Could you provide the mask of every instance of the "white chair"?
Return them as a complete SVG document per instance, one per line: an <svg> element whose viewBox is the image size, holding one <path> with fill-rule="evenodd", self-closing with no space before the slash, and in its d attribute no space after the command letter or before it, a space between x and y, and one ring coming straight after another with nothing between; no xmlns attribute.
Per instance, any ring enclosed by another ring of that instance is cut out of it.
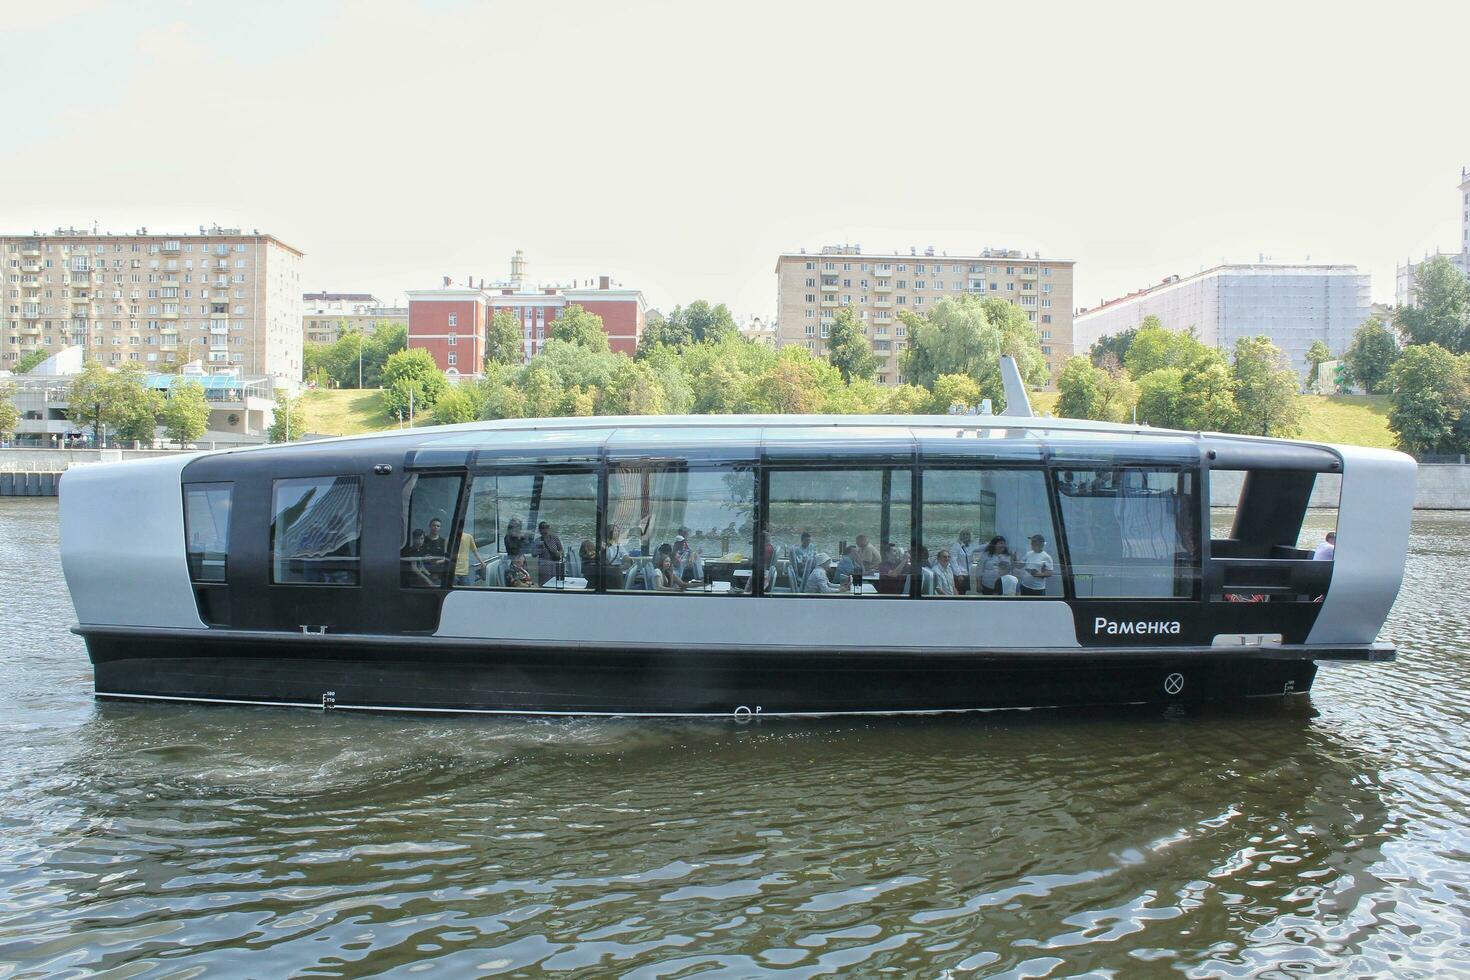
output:
<svg viewBox="0 0 1470 980"><path fill-rule="evenodd" d="M1017 577L1011 574L1001 575L999 582L1001 586L1001 594L1005 596L1014 596L1018 594L1019 581Z"/></svg>
<svg viewBox="0 0 1470 980"><path fill-rule="evenodd" d="M506 588L505 573L506 556L498 555L489 562L486 569L486 585L490 588Z"/></svg>
<svg viewBox="0 0 1470 980"><path fill-rule="evenodd" d="M935 594L934 575L933 570L927 567L921 567L921 594L931 596Z"/></svg>

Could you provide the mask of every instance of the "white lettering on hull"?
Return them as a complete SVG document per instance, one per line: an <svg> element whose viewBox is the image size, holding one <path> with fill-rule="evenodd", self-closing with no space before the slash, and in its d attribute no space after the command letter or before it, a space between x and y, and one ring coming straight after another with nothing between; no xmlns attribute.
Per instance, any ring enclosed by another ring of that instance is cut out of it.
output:
<svg viewBox="0 0 1470 980"><path fill-rule="evenodd" d="M1181 621L1115 621L1102 617L1096 617L1094 624L1094 635L1137 635L1141 636L1158 635L1179 635L1181 631Z"/></svg>

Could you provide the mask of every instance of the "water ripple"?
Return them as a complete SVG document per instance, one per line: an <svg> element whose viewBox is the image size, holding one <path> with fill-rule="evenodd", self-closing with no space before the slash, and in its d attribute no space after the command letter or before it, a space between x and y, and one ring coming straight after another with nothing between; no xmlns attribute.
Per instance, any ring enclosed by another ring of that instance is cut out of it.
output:
<svg viewBox="0 0 1470 980"><path fill-rule="evenodd" d="M1470 518L1422 514L1415 522L1408 582L1387 631L1402 643L1397 664L1324 666L1313 699L1216 708L1008 714L951 719L718 724L390 719L242 708L94 704L81 643L64 631L71 614L55 566L55 501L0 501L0 595L15 597L0 628L0 978L115 972L129 976L322 975L816 976L840 972L1019 976L1178 973L1192 976L1470 974L1470 645L1464 641L1470 598L1445 588L1470 557Z"/></svg>

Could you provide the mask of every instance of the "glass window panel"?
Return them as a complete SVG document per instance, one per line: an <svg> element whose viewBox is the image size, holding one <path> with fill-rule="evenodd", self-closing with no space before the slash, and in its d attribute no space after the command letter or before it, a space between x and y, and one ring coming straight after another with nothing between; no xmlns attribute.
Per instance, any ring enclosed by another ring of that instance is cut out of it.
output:
<svg viewBox="0 0 1470 980"><path fill-rule="evenodd" d="M602 551L608 590L649 591L676 594L747 594L752 590L751 573L754 536L755 475L751 467L690 467L681 463L615 465L609 469L608 500L608 535Z"/></svg>
<svg viewBox="0 0 1470 980"><path fill-rule="evenodd" d="M592 471L483 473L474 477L459 547L454 556L457 585L479 588L542 588L575 591L595 590L598 580L598 562L582 558L585 554L596 555L598 476ZM459 568L466 569L467 581L459 582Z"/></svg>
<svg viewBox="0 0 1470 980"><path fill-rule="evenodd" d="M273 486L271 535L272 549L272 581L280 584L357 585L359 580L361 521L360 505L361 485L357 477L321 477L275 480Z"/></svg>
<svg viewBox="0 0 1470 980"><path fill-rule="evenodd" d="M805 469L770 473L767 530L774 573L768 573L770 594L860 595L891 596L908 594L908 572L903 570L912 547L912 471L908 468L885 467L866 469Z"/></svg>
<svg viewBox="0 0 1470 980"><path fill-rule="evenodd" d="M1166 598L1194 596L1199 567L1197 474L1170 468L1127 467L1112 469L1055 469L1063 524L1076 595L1080 598Z"/></svg>
<svg viewBox="0 0 1470 980"><path fill-rule="evenodd" d="M196 582L225 582L233 483L228 483L184 485L185 509L184 513L188 563L192 580Z"/></svg>
<svg viewBox="0 0 1470 980"><path fill-rule="evenodd" d="M403 587L446 588L451 567L455 584L466 585L483 569L483 562L472 538L467 541L462 533L458 550L449 548L449 537L461 490L461 475L413 474L405 484L403 492L403 535L400 545L400 576ZM451 566L448 556L455 550L455 564Z"/></svg>
<svg viewBox="0 0 1470 980"><path fill-rule="evenodd" d="M922 595L971 597L984 596L1060 596L1064 593L1056 559L1055 533L1044 472L1039 469L976 469L927 469L923 475L923 547L918 550Z"/></svg>

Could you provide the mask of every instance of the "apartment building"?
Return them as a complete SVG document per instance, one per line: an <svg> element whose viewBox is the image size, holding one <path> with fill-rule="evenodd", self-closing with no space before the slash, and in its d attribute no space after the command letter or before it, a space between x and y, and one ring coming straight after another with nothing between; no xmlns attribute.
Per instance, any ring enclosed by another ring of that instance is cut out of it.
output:
<svg viewBox="0 0 1470 980"><path fill-rule="evenodd" d="M1436 251L1434 257L1443 256L1464 275L1470 278L1470 168L1462 168L1461 178L1458 186L1459 198L1459 216L1461 220L1461 236L1458 250L1453 252ZM1421 265L1432 257L1427 254L1420 262L1408 261L1396 267L1395 302L1399 307L1416 305L1416 293L1415 276Z"/></svg>
<svg viewBox="0 0 1470 980"><path fill-rule="evenodd" d="M0 286L4 299L0 330L0 368L39 348L53 353L67 346L82 346L86 358L110 365L136 360L151 365L199 359L211 369L230 368L241 373L299 382L302 370L301 251L269 235L216 226L193 234L153 233L144 228L128 235L66 228L26 235L0 234Z"/></svg>
<svg viewBox="0 0 1470 980"><path fill-rule="evenodd" d="M397 323L407 326L408 307L386 306L370 293L337 293L323 292L303 294L303 332L305 343L335 344L345 331L370 334L380 326Z"/></svg>
<svg viewBox="0 0 1470 980"><path fill-rule="evenodd" d="M452 375L478 376L482 373L488 326L495 313L507 312L514 316L522 328L523 356L527 361L540 351L550 333L550 326L568 306L576 305L600 317L612 352L635 353L646 322L647 302L641 291L614 283L609 276L570 284L534 284L529 280L524 253L518 250L511 261L511 277L490 283L472 278L462 287L446 276L440 289L409 290L409 320L408 347L430 350L441 370Z"/></svg>
<svg viewBox="0 0 1470 980"><path fill-rule="evenodd" d="M1346 350L1357 327L1371 315L1371 277L1348 265L1242 264L1218 266L1187 277L1170 276L1157 285L1076 313L1076 341L1078 353L1085 353L1098 339L1138 327L1146 316L1157 316L1168 329L1194 329L1202 342L1228 352L1242 338L1264 334L1290 358L1291 367L1304 376L1309 368L1307 353L1314 341L1323 340L1336 358Z"/></svg>
<svg viewBox="0 0 1470 980"><path fill-rule="evenodd" d="M802 344L818 356L826 355L825 342L833 318L839 308L850 307L856 312L879 359L877 382L884 385L901 383L900 356L907 345L907 330L898 315L904 311L923 314L947 296L971 295L1003 298L1019 306L1036 326L1048 364L1054 378L1072 352L1073 262L1007 249L986 249L975 255L950 254L930 248L899 253L864 253L859 245L831 245L814 254L803 251L781 254L775 267L778 280L777 344Z"/></svg>

